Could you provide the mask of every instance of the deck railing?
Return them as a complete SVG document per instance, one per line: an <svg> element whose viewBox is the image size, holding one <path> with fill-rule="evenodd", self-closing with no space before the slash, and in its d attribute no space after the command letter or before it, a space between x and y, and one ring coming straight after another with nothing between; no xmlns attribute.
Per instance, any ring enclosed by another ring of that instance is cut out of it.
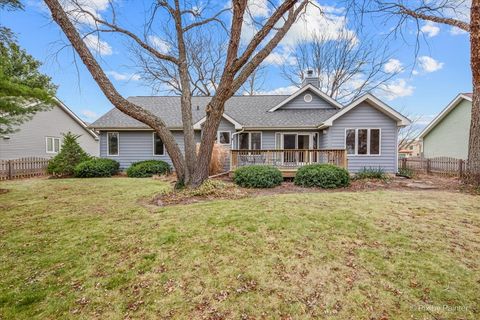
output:
<svg viewBox="0 0 480 320"><path fill-rule="evenodd" d="M298 168L309 164L326 163L333 164L342 167L347 168L348 166L347 154L345 149L279 149L257 150L243 150L233 149L231 152L231 171L239 167L250 165L271 165L285 170Z"/></svg>

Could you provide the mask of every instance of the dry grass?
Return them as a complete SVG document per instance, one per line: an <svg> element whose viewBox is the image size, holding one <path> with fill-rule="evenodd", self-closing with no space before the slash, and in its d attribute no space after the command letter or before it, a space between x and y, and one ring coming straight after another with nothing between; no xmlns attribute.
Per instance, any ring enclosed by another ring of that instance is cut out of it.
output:
<svg viewBox="0 0 480 320"><path fill-rule="evenodd" d="M54 319L63 318L106 319L132 318L137 319L302 319L316 318L349 319L478 319L480 300L480 200L476 196L440 191L390 191L287 194L175 206L156 209L139 205L139 199L149 199L168 188L166 183L151 179L102 179L30 180L2 183L1 187L11 191L0 196L0 319L24 318Z"/></svg>

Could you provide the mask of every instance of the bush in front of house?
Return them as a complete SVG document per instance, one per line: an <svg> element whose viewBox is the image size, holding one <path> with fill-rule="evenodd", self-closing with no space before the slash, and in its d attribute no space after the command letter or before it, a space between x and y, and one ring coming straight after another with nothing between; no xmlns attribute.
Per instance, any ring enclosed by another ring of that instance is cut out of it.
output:
<svg viewBox="0 0 480 320"><path fill-rule="evenodd" d="M133 177L137 178L150 177L154 175L162 175L167 174L171 172L171 167L167 162L159 160L144 160L146 161L135 162L128 168L126 172L128 177Z"/></svg>
<svg viewBox="0 0 480 320"><path fill-rule="evenodd" d="M49 162L47 169L48 173L58 177L73 176L75 167L80 163L91 158L81 147L77 141L80 135L76 135L70 132L69 132L64 135L63 141L60 152L53 158Z"/></svg>
<svg viewBox="0 0 480 320"><path fill-rule="evenodd" d="M239 168L234 171L233 180L236 184L242 187L251 188L271 188L280 185L283 181L282 172L281 174L280 170L272 166L262 165L254 165L250 166L245 166Z"/></svg>
<svg viewBox="0 0 480 320"><path fill-rule="evenodd" d="M74 172L75 177L83 178L102 177L109 177L118 173L120 164L116 161L111 159L99 158L93 158L80 163L75 167Z"/></svg>
<svg viewBox="0 0 480 320"><path fill-rule="evenodd" d="M331 189L329 188L334 188L347 187L350 183L350 177L349 173L346 169L338 167L334 165L328 164L313 164L304 166L298 169L296 174L294 180L295 185L306 187L317 187Z"/></svg>
<svg viewBox="0 0 480 320"><path fill-rule="evenodd" d="M364 167L359 171L355 174L355 179L359 180L364 179L375 179L386 180L388 177L384 170L380 167L376 168L368 168Z"/></svg>

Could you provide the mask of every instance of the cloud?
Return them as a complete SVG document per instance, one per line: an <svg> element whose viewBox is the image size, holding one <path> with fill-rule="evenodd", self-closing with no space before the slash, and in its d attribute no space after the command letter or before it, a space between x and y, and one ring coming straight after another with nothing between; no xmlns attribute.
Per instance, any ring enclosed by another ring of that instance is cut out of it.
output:
<svg viewBox="0 0 480 320"><path fill-rule="evenodd" d="M106 74L110 76L114 79L118 81L136 81L140 80L140 76L136 74L122 73L116 72L118 71L107 71Z"/></svg>
<svg viewBox="0 0 480 320"><path fill-rule="evenodd" d="M254 94L263 95L288 95L293 93L299 89L297 86L291 85L293 86L280 87L275 89L263 91L259 91Z"/></svg>
<svg viewBox="0 0 480 320"><path fill-rule="evenodd" d="M439 62L431 57L427 56L422 56L418 58L419 64L423 71L429 73L437 71L443 68L444 63Z"/></svg>
<svg viewBox="0 0 480 320"><path fill-rule="evenodd" d="M93 121L100 117L99 116L95 111L85 109L81 111L81 113L82 117L87 121Z"/></svg>
<svg viewBox="0 0 480 320"><path fill-rule="evenodd" d="M397 73L403 71L402 63L397 59L389 59L385 65L384 66L384 71L387 73Z"/></svg>
<svg viewBox="0 0 480 320"><path fill-rule="evenodd" d="M297 64L295 59L291 54L290 50L283 50L277 51L279 50L272 52L270 55L265 58L264 63L278 66L289 65L293 65Z"/></svg>
<svg viewBox="0 0 480 320"><path fill-rule="evenodd" d="M354 31L348 30L344 9L331 6L321 6L316 0L312 0L306 7L304 12L298 20L292 26L280 43L280 46L294 48L300 42L309 42L313 41L315 37L320 35L327 40L337 40L341 37L354 35ZM258 31L256 26L253 22L251 16L246 16L242 28L242 43L248 43ZM271 1L267 0L252 0L255 4L255 8L270 8ZM267 18L271 13L269 9L269 14L265 16L266 9L259 10L253 17L260 21L265 22L261 18ZM278 23L277 28L283 24L283 20Z"/></svg>
<svg viewBox="0 0 480 320"><path fill-rule="evenodd" d="M89 15L81 11L87 11L97 18L102 19L101 12L106 10L109 6L109 0L82 0L76 1L68 0L64 0L60 2L64 9L73 21L80 24L85 24L93 26L95 25L95 20Z"/></svg>
<svg viewBox="0 0 480 320"><path fill-rule="evenodd" d="M380 96L390 101L402 97L411 96L413 93L415 88L407 83L406 79L398 79L388 83L383 84L378 88L382 91L378 92Z"/></svg>
<svg viewBox="0 0 480 320"><path fill-rule="evenodd" d="M427 21L420 29L420 31L427 35L428 38L434 37L438 35L440 31L440 29L436 23L429 21Z"/></svg>
<svg viewBox="0 0 480 320"><path fill-rule="evenodd" d="M112 55L113 53L112 47L106 42L102 40L100 40L98 35L93 34L89 34L84 38L84 42L89 49L98 53L98 54L103 56Z"/></svg>
<svg viewBox="0 0 480 320"><path fill-rule="evenodd" d="M269 2L268 0L248 0L247 7L250 15L254 17L267 17L270 15Z"/></svg>
<svg viewBox="0 0 480 320"><path fill-rule="evenodd" d="M149 43L157 50L161 53L165 53L164 54L169 52L171 48L170 44L158 37L153 35L149 35L148 38Z"/></svg>
<svg viewBox="0 0 480 320"><path fill-rule="evenodd" d="M451 27L449 31L450 34L455 36L458 35L463 35L468 34L468 32L462 29L455 27Z"/></svg>

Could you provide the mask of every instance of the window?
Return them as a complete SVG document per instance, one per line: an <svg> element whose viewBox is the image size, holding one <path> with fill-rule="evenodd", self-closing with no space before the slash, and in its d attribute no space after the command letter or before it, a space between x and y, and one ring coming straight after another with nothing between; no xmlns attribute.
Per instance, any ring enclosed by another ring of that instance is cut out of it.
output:
<svg viewBox="0 0 480 320"><path fill-rule="evenodd" d="M380 155L381 136L380 129L361 129L346 129L345 134L345 146L348 154L355 155Z"/></svg>
<svg viewBox="0 0 480 320"><path fill-rule="evenodd" d="M229 145L231 142L230 133L231 135L230 131L219 131L217 134L217 142L221 144Z"/></svg>
<svg viewBox="0 0 480 320"><path fill-rule="evenodd" d="M250 133L250 149L256 150L260 150L261 148L261 134L260 132L256 132L254 133Z"/></svg>
<svg viewBox="0 0 480 320"><path fill-rule="evenodd" d="M248 150L260 150L261 148L261 136L262 138L261 132L249 132L247 133L243 132L245 133L240 133L238 137L238 141L239 149Z"/></svg>
<svg viewBox="0 0 480 320"><path fill-rule="evenodd" d="M365 155L368 154L368 129L358 129L357 132L358 140L357 145L358 143L357 150L357 154L361 155Z"/></svg>
<svg viewBox="0 0 480 320"><path fill-rule="evenodd" d="M379 155L380 153L380 129L370 129L370 154L373 155Z"/></svg>
<svg viewBox="0 0 480 320"><path fill-rule="evenodd" d="M311 94L305 94L304 97L304 101L308 103L312 101L313 98Z"/></svg>
<svg viewBox="0 0 480 320"><path fill-rule="evenodd" d="M165 155L164 143L158 135L158 134L154 132L153 135L153 151L154 155Z"/></svg>
<svg viewBox="0 0 480 320"><path fill-rule="evenodd" d="M108 132L107 135L107 155L110 156L118 156L119 154L119 133L117 132Z"/></svg>
<svg viewBox="0 0 480 320"><path fill-rule="evenodd" d="M356 129L347 129L346 132L346 146L347 154L355 154L356 145L355 140Z"/></svg>
<svg viewBox="0 0 480 320"><path fill-rule="evenodd" d="M60 149L60 138L56 137L46 137L46 153L58 153Z"/></svg>

